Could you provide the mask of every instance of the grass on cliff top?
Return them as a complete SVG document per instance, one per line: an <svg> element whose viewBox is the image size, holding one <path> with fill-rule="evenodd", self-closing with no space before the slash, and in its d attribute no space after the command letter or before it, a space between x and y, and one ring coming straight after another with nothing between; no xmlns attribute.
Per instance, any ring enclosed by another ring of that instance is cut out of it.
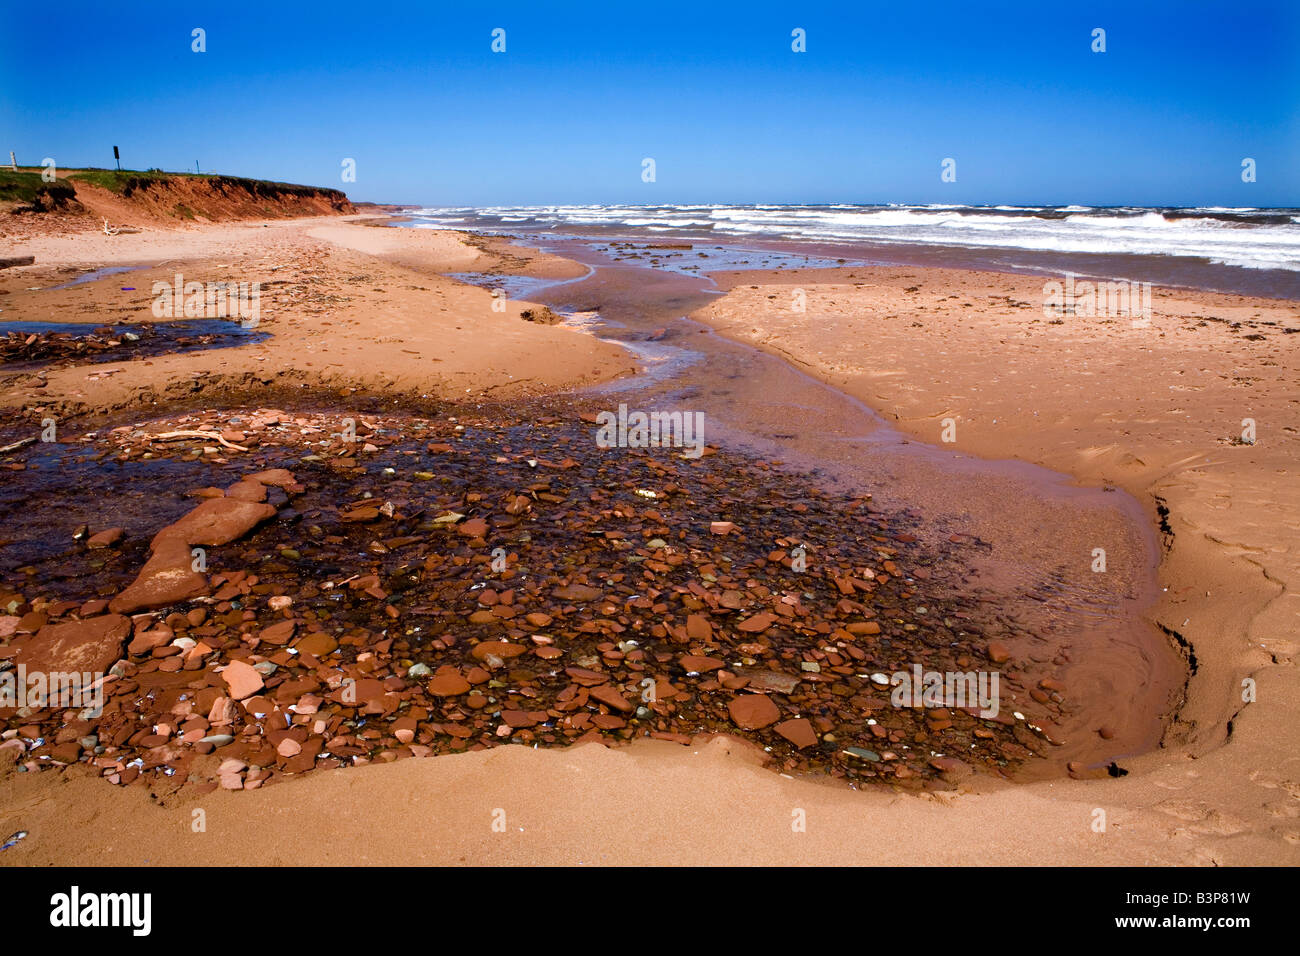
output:
<svg viewBox="0 0 1300 956"><path fill-rule="evenodd" d="M72 194L72 187L65 179L57 179L51 183L43 181L39 172L0 170L0 201L32 204L41 193L66 193L69 198Z"/></svg>
<svg viewBox="0 0 1300 956"><path fill-rule="evenodd" d="M135 190L179 179L208 181L219 188L231 188L242 189L254 195L310 194L319 192L332 193L341 192L332 189L222 175L181 172L166 172L156 169L146 171L114 170L88 168L69 172L67 179L74 182L83 181L122 195L128 195Z"/></svg>

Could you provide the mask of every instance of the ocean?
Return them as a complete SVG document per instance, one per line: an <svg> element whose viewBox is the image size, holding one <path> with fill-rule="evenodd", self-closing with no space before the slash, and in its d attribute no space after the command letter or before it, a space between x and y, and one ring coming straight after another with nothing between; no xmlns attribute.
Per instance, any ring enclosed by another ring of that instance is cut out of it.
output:
<svg viewBox="0 0 1300 956"><path fill-rule="evenodd" d="M795 247L816 256L851 260L1149 281L1154 284L1300 299L1300 209L1045 206L837 205L577 205L466 207L427 207L408 211L414 227L457 229L527 237L539 234L603 240L709 243L764 249Z"/></svg>

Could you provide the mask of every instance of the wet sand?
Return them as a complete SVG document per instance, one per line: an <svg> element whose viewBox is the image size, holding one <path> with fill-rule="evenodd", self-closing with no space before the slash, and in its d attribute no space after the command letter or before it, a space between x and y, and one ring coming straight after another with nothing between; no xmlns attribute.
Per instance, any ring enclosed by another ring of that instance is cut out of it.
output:
<svg viewBox="0 0 1300 956"><path fill-rule="evenodd" d="M598 268L591 278L534 294L553 308L600 312L595 332L632 345L650 361L651 375L596 387L593 391L630 406L703 411L714 436L850 493L871 494L877 506L924 515L920 533L927 544L973 572L960 587L986 605L986 637L1007 643L1029 689L1045 677L1065 682L1070 702L1047 728L1060 743L1041 772L1058 776L1062 765L1075 760L1094 770L1157 746L1182 694L1185 663L1139 615L1154 600L1156 544L1136 502L1124 495L1073 486L1065 476L1012 461L991 462L908 441L862 403L817 381L783 359L739 347L683 316L716 299L709 280L616 263L573 243L545 246ZM1106 576L1091 573L1092 547L1106 546L1113 570ZM1022 691L1007 706L1033 706ZM1105 741L1096 734L1102 725L1118 732Z"/></svg>
<svg viewBox="0 0 1300 956"><path fill-rule="evenodd" d="M231 223L181 231L150 228L133 235L48 236L22 243L19 250L36 256L36 266L0 272L0 335L8 320L109 324L154 323L152 283L231 281L262 283L257 331L270 336L251 347L219 349L206 354L160 354L144 360L32 370L4 377L0 406L63 419L139 407L149 400L173 403L210 395L237 393L254 402L259 391L301 387L366 388L441 399L508 398L549 393L625 373L632 367L620 350L567 330L520 319L524 307L510 301L498 312L489 293L437 274L466 269L495 269L505 264L532 275L561 278L583 273L577 266L552 258L512 252L503 260L449 234L409 231L394 245L392 232L325 218L264 223ZM85 270L126 265L137 268L88 282L67 285Z"/></svg>
<svg viewBox="0 0 1300 956"><path fill-rule="evenodd" d="M1028 676L1038 668L1063 676L1066 688L1051 779L1031 784L987 784L981 793L914 797L875 791L858 793L780 777L755 767L755 756L722 739L690 759L678 747L642 743L620 750L534 751L517 747L353 771L319 773L258 792L203 797L221 816L223 841L188 835L186 803L148 807L139 788L117 790L95 780L72 780L53 791L49 773L9 776L3 786L13 801L2 820L46 835L7 852L5 861L116 862L125 844L110 834L56 824L60 810L84 819L138 805L143 813L116 830L171 824L178 833L151 843L150 861L225 862L283 854L283 862L346 861L347 847L300 849L303 833L323 834L332 824L306 808L357 799L355 787L364 786L368 828L350 843L357 862L448 861L591 862L956 862L949 847L966 846L966 862L1279 862L1292 859L1294 788L1281 763L1256 767L1245 806L1216 806L1187 750L1129 758L1170 739L1165 725L1181 690L1179 656L1138 624L1153 595L1154 537L1120 493L1075 489L1043 470L965 459L905 442L866 408L779 361L723 339L682 318L711 299L697 279L606 267L587 279L571 268L552 299L544 289L533 297L554 306L599 311L602 322L626 326L600 334L635 339L645 355L664 356L670 372L643 388L639 379L609 385L602 399L704 410L716 436L804 468L834 487L865 489L879 507L913 507L925 520L929 545L968 543L953 560L972 567L969 590L985 600ZM466 828L438 832L437 850L390 838L406 832L426 809L408 794L439 795ZM1068 757L1096 767L1109 758L1134 771L1122 779L1068 780L1059 765ZM404 239L372 238L353 230L328 237L371 255L402 255ZM506 805L529 820L518 838L491 832L491 812ZM1103 541L1115 573L1092 578L1087 562L1094 541ZM627 813L660 822L653 842L626 834ZM1104 744L1094 732L1100 701L1124 734ZM906 848L860 839L873 823L905 838ZM301 821L287 831L267 825L287 806L300 807ZM790 830L794 808L811 809L807 834ZM1111 828L1105 835L1091 830L1097 807L1110 811ZM1250 709L1238 718L1233 743L1254 720ZM539 799L547 792L566 795L559 806ZM529 778L527 793L511 782Z"/></svg>

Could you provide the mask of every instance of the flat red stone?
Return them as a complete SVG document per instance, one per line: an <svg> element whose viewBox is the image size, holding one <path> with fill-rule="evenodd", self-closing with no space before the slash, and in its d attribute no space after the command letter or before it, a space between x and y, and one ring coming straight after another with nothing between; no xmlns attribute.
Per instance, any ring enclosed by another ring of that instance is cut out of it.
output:
<svg viewBox="0 0 1300 956"><path fill-rule="evenodd" d="M466 693L471 689L471 685L460 675L453 673L445 673L434 676L426 685L429 692L437 697L450 697Z"/></svg>
<svg viewBox="0 0 1300 956"><path fill-rule="evenodd" d="M795 746L801 748L816 746L818 739L810 721L805 718L795 718L778 724L774 727L775 731Z"/></svg>
<svg viewBox="0 0 1300 956"><path fill-rule="evenodd" d="M24 640L14 659L14 664L23 664L28 673L72 672L102 674L123 656L123 646L132 629L130 619L118 614L110 614L82 621L43 626L35 635Z"/></svg>
<svg viewBox="0 0 1300 956"><path fill-rule="evenodd" d="M220 675L229 687L231 697L237 700L242 700L255 694L263 688L264 684L261 674L250 665L243 661L236 660L227 665Z"/></svg>
<svg viewBox="0 0 1300 956"><path fill-rule="evenodd" d="M737 697L729 703L729 711L733 722L742 729L753 730L764 728L776 722L780 716L779 710L774 702L765 695L751 694Z"/></svg>

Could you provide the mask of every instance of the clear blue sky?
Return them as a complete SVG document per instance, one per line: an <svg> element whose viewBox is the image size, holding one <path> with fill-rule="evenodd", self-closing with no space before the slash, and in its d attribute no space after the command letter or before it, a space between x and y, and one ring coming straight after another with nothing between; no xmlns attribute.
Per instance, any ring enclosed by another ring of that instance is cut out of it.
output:
<svg viewBox="0 0 1300 956"><path fill-rule="evenodd" d="M122 147L124 167L204 170L344 188L353 198L431 204L526 204L605 202L903 202L1300 205L1300 2L1163 0L1088 3L860 0L832 4L675 2L527 3L370 2L21 3L5 0L0 22L0 156L14 149L21 163L112 166L112 145ZM940 162L950 156L957 161L957 182L940 182ZM1242 157L1257 160L1257 183L1241 182ZM807 53L791 52L791 29L807 30ZM206 29L207 53L191 53L192 28ZM657 160L657 182L641 182L642 158ZM357 182L339 181L344 157L356 159ZM490 51L492 29L506 29L506 53ZM1107 52L1090 51L1094 27L1106 29Z"/></svg>

